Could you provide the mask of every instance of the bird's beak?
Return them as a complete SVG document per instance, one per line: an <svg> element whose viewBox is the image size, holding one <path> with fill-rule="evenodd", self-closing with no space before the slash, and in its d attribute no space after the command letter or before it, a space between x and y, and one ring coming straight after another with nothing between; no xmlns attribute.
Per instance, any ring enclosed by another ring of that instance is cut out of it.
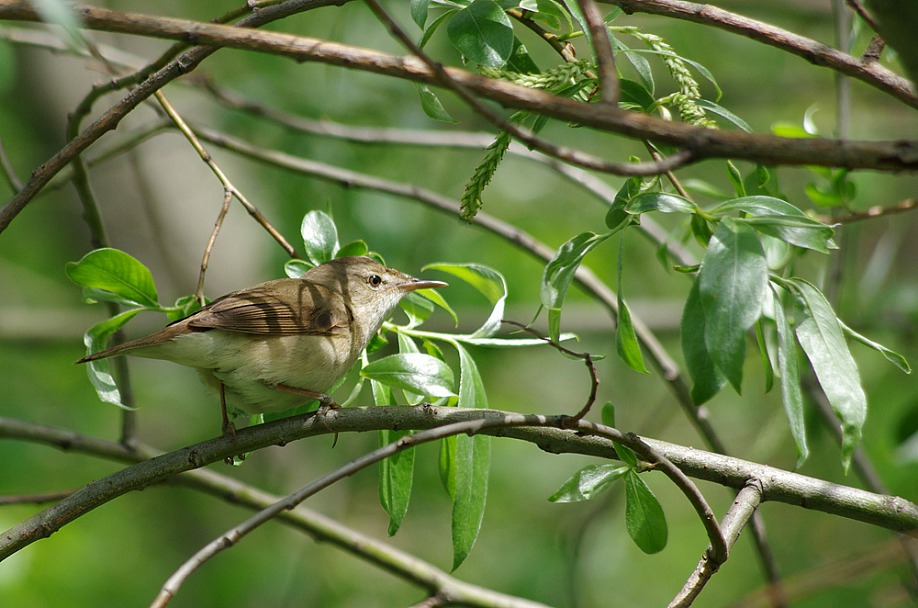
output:
<svg viewBox="0 0 918 608"><path fill-rule="evenodd" d="M410 281L398 285L399 291L408 292L423 289L430 289L449 286L448 284L441 281L412 278Z"/></svg>

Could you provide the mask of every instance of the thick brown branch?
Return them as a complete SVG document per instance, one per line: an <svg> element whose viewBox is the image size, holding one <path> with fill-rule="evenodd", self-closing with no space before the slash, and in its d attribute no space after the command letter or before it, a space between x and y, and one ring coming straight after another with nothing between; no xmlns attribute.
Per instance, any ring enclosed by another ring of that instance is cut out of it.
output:
<svg viewBox="0 0 918 608"><path fill-rule="evenodd" d="M531 111L629 137L676 145L688 150L694 160L709 158L738 158L769 164L820 165L853 169L900 170L918 170L918 141L867 142L820 139L794 139L701 128L595 104L586 104L457 69L448 69L449 78L480 96L512 108ZM100 30L174 39L211 47L203 50L195 49L149 78L34 173L33 178L0 214L0 232L62 166L112 128L140 102L166 83L192 70L215 48L224 46L285 56L301 61L316 61L436 85L438 75L418 59L393 56L366 49L310 38L257 30L77 6L76 10L87 27ZM39 17L27 3L8 0L0 3L0 18L35 21ZM631 10L638 10L638 5L627 5Z"/></svg>

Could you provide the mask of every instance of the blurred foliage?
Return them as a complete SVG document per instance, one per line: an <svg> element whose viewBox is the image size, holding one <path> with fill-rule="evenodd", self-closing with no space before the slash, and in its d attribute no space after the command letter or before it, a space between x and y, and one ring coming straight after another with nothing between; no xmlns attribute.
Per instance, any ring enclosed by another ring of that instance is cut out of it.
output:
<svg viewBox="0 0 918 608"><path fill-rule="evenodd" d="M545 455L530 444L492 441L489 499L477 545L455 576L470 582L558 606L631 605L662 605L673 597L708 542L694 512L664 479L644 477L666 512L669 541L664 551L647 556L628 539L622 484L591 501L559 505L548 500L576 470L598 463L585 457ZM76 361L82 354L81 333L103 317L87 309L63 268L93 248L78 199L68 183L42 193L0 237L0 415L117 439L121 411L100 402ZM145 605L186 557L247 515L242 509L178 487L158 485L111 502L5 561L0 569L0 594L9 606ZM537 311L544 265L479 227L392 195L346 186L249 161L208 146L232 179L291 242L307 210L329 210L344 242L366 240L394 267L416 274L427 262L485 263L507 277L506 317L526 323ZM163 302L194 291L201 255L221 203L222 189L184 140L171 130L90 171L111 244L149 263ZM420 600L424 593L357 559L281 526L269 524L192 575L171 606L404 606ZM681 55L703 63L723 93L701 78L699 90L761 133L785 125L830 136L838 134L835 74L767 46L702 25L634 14L615 21L657 35ZM830 258L809 254L796 261L796 271L822 287L847 325L918 362L918 216L913 212L843 225ZM884 530L784 505L761 507L780 571L802 595L792 605L810 608L846 605L907 606L908 571ZM195 73L268 108L359 127L448 128L428 117L413 83L227 49L214 55ZM187 120L290 154L432 189L457 201L482 158L482 148L429 148L349 141L300 132L220 104L201 88L177 81L165 92ZM66 115L101 77L82 60L0 40L0 140L21 178L63 146ZM702 446L657 374L637 374L617 358L615 328L602 308L574 287L565 300L563 329L580 335L577 349L601 355L599 402L614 402L619 427L680 444ZM577 234L604 228L608 206L541 165L508 153L486 188L484 209L557 249ZM851 344L870 406L862 444L892 494L918 501L918 384L872 352ZM581 364L549 349L498 351L470 347L492 407L522 412L576 412L589 389ZM656 246L633 235L599 244L584 263L609 285L623 284L631 314L649 324L670 353L681 353L678 326L691 281L660 262ZM174 449L219 433L219 407L189 370L160 361L131 363L141 439L162 449ZM734 456L792 470L798 457L778 391L764 393L765 374L747 360L742 396L723 390L705 405ZM823 202L841 201L854 210L893 205L916 194L915 176L776 169L782 191L808 212L832 215ZM334 448L323 438L258 452L241 468L213 468L277 493L289 491L376 446L376 436L349 433ZM113 463L20 441L0 441L0 495L70 490L122 467ZM206 290L211 297L282 274L287 256L239 207L232 208L213 253ZM451 566L450 505L441 488L434 447L424 446L418 459L410 508L391 542L447 570ZM271 28L398 53L403 52L361 2L284 20ZM390 521L379 505L374 469L342 482L306 504L374 537L384 538ZM848 131L851 138L882 139L918 132L914 110L854 82ZM761 589L763 579L747 533L697 605L730 605ZM742 12L827 43L834 42L831 12L822 2L771 4L736 3ZM858 486L854 473L842 474L838 445L806 406L809 456L802 474ZM490 309L475 290L456 281L447 294L468 332L480 326ZM723 162L710 161L680 170L679 178L728 193L735 187ZM155 12L207 21L242 4L224 0L206 3L162 2ZM450 93L434 90L446 113L491 141L498 134ZM590 151L609 144L586 131L548 122L541 133ZM92 39L150 58L167 47L167 42L93 33ZM460 64L460 54L445 28L431 36L425 49L447 63ZM517 27L517 35L539 65L558 64L533 33ZM36 512L35 505L0 506L4 529ZM719 515L733 498L721 487L700 486ZM674 89L671 72L650 61L657 87ZM654 217L679 241L684 217ZM108 8L151 12L149 3L115 0ZM865 27L856 27L853 53L862 52L870 38ZM647 153L639 145L623 140L616 157ZM438 310L429 323L449 331L453 320ZM638 82L643 74L624 61L623 76ZM161 322L139 315L137 334ZM623 178L602 177L613 190L626 184ZM755 166L737 162L740 175L754 174ZM14 190L0 179L0 195L7 200ZM716 200L693 191L702 207ZM702 250L690 242L686 245L700 261ZM411 25L407 8L397 17Z"/></svg>

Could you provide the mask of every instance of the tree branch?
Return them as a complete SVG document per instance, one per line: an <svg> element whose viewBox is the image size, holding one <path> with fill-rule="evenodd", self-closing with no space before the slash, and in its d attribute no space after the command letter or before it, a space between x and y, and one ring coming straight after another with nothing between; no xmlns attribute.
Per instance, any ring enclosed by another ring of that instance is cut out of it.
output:
<svg viewBox="0 0 918 608"><path fill-rule="evenodd" d="M103 504L130 491L161 482L175 475L213 463L242 452L249 452L315 435L387 429L428 429L464 420L498 418L517 415L500 411L423 406L351 407L335 411L335 415L318 422L314 416L296 416L240 430L235 437L219 437L149 459L86 485L69 497L22 522L0 535L0 561L38 540L49 536L65 525ZM641 439L648 445L690 477L741 490L753 478L761 484L763 500L781 502L819 511L918 536L918 506L899 497L879 495L759 464L657 440ZM616 458L615 452L607 439L582 434L582 430L522 427L496 427L481 431L488 434L527 441L550 453L576 453L604 458ZM18 422L0 417L0 437L47 441ZM533 416L534 424L540 424L544 417ZM71 445L55 439L54 445Z"/></svg>
<svg viewBox="0 0 918 608"><path fill-rule="evenodd" d="M0 212L0 231L4 230L15 217L61 168L105 133L111 130L139 104L167 83L193 70L217 48L225 46L285 56L301 61L316 61L434 85L440 84L437 74L421 61L311 38L250 29L286 14L326 5L341 4L348 0L289 0L276 6L263 9L233 26L228 26L79 6L73 7L86 27L108 31L176 39L205 46L192 49L150 76L35 171L26 185ZM595 104L585 104L507 82L471 74L462 70L447 67L446 72L452 80L476 94L511 108L539 113L628 137L666 143L684 148L693 161L711 158L738 158L764 163L833 166L853 169L900 170L918 170L918 141L867 142L820 139L795 139L702 128ZM0 19L38 20L38 14L24 1L4 0L0 5Z"/></svg>

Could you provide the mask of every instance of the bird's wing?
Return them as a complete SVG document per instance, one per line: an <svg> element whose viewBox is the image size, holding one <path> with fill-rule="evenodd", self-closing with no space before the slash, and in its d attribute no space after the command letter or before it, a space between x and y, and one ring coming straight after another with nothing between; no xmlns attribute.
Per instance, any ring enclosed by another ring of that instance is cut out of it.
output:
<svg viewBox="0 0 918 608"><path fill-rule="evenodd" d="M216 300L184 321L192 331L214 329L252 334L273 335L329 335L341 333L348 329L350 321L350 310L344 305L341 295L320 286L310 285L294 279L282 279L229 294ZM316 301L323 303L316 307Z"/></svg>

